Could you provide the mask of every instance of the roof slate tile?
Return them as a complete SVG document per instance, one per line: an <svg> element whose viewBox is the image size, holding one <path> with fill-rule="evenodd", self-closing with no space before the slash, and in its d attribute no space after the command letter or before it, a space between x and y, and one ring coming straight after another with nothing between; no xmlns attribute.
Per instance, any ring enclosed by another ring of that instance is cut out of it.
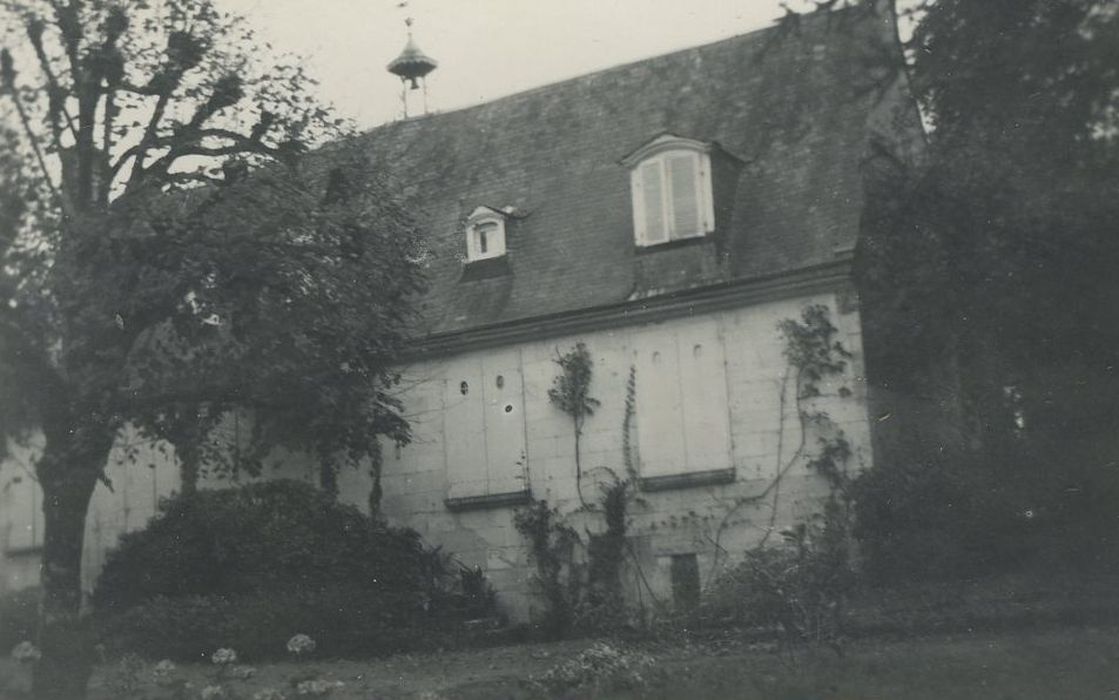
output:
<svg viewBox="0 0 1119 700"><path fill-rule="evenodd" d="M869 58L880 55L885 35L879 18L864 11L849 10L803 21L798 33L784 35L772 28L541 87L470 108L391 123L361 136L360 142L378 162L391 164L395 179L410 193L433 254L424 318L425 332L443 333L619 302L633 297L721 281L792 271L834 259L837 249L853 246L862 205L859 165L865 149L868 122L882 79ZM634 244L628 172L619 160L664 132L717 144L744 162L729 193L730 230L717 230L718 249L639 251ZM465 217L479 205L517 210L507 229L509 275L479 279L462 278Z"/></svg>

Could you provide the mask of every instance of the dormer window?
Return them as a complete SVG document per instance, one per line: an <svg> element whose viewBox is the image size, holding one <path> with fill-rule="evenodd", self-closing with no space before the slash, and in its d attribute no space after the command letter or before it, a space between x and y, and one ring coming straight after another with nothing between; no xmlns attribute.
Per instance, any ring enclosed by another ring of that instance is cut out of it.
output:
<svg viewBox="0 0 1119 700"><path fill-rule="evenodd" d="M505 233L505 216L502 212L485 206L476 209L467 220L465 229L466 235L467 262L471 262L504 256L506 252Z"/></svg>
<svg viewBox="0 0 1119 700"><path fill-rule="evenodd" d="M664 135L645 145L622 161L630 170L635 242L640 246L653 246L677 240L700 237L714 231L714 211L711 180L711 144L670 135Z"/></svg>

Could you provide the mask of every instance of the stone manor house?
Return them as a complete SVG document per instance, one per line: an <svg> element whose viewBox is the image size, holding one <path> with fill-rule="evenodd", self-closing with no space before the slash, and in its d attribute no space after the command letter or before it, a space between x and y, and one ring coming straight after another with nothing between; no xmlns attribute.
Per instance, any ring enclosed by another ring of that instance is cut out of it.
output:
<svg viewBox="0 0 1119 700"><path fill-rule="evenodd" d="M639 500L630 507L631 558L625 572L634 596L668 603L706 584L719 568L765 535L815 513L827 485L806 466L809 453L787 465L801 434L778 322L799 318L806 305L823 304L852 358L819 400L853 447L848 469L866 468L873 461L871 391L865 381L859 300L851 277L865 195L861 169L872 148L910 149L922 132L897 59L893 19L860 8L804 17L796 27L775 27L563 81L464 109L409 118L378 127L357 140L377 162L390 163L429 238L431 284L413 355L403 368L406 413L416 436L410 446L385 449L382 512L394 523L412 527L469 566L481 566L514 618L531 614L533 569L512 518L516 508L538 498L558 507L578 532L601 527L601 515L579 509L600 499L602 485L633 466ZM174 454L150 451L150 466L112 466L113 493L99 485L88 520L84 579L89 587L120 532L143 527L162 497L179 488ZM17 451L0 469L0 591L35 584L42 536L41 498L32 476L33 450ZM590 393L601 404L583 427L577 480L573 421L549 400L560 356L582 343L594 361ZM361 470L340 474L340 497L366 508L371 478ZM285 464L283 475L314 479L313 466ZM411 44L406 56L424 58Z"/></svg>

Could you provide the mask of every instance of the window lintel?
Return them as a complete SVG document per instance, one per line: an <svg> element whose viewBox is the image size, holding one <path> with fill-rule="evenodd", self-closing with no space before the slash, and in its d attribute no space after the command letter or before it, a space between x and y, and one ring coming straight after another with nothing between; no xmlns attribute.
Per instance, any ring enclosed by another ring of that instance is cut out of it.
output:
<svg viewBox="0 0 1119 700"><path fill-rule="evenodd" d="M626 168L633 169L643 161L669 151L688 151L703 154L718 154L718 157L725 157L739 164L748 162L739 156L723 148L721 144L715 141L703 141L680 136L670 133L664 133L652 139L628 154L618 162Z"/></svg>

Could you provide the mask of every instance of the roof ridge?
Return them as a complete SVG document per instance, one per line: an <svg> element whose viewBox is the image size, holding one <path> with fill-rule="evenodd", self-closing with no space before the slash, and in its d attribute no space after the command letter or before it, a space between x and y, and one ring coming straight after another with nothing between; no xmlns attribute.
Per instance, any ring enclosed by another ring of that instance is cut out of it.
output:
<svg viewBox="0 0 1119 700"><path fill-rule="evenodd" d="M500 103L524 98L537 93L552 90L565 85L587 80L613 72L620 72L638 65L658 60L676 57L692 52L710 49L719 45L761 36L779 29L781 18L775 18L769 26L759 28L706 43L679 49L665 53L655 54L617 64L589 72L571 76L473 104L390 121L370 128L358 134L358 138L398 125L422 123L432 119L490 106ZM851 5L823 13L815 12L804 14L803 18L813 21L819 21L827 16L848 12L861 6Z"/></svg>

